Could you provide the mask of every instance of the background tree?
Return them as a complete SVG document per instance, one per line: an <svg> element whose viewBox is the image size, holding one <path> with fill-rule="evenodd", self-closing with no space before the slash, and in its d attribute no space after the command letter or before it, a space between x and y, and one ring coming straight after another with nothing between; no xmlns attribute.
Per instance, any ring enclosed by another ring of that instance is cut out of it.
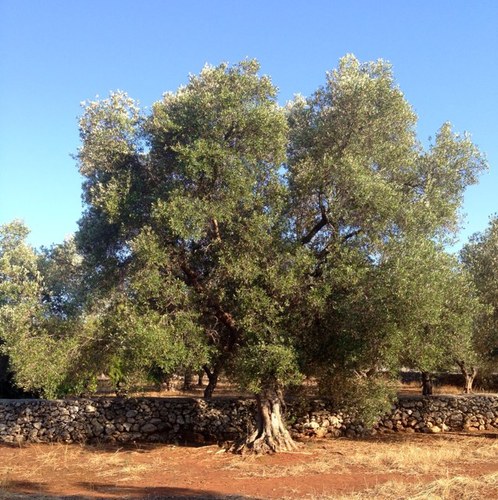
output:
<svg viewBox="0 0 498 500"><path fill-rule="evenodd" d="M490 371L496 369L498 357L498 283L496 278L498 274L498 264L497 260L498 250L498 220L496 216L491 218L488 227L484 232L473 235L461 251L461 259L465 268L469 273L477 290L478 297L486 309L479 314L479 319L475 326L474 341L481 364Z"/></svg>
<svg viewBox="0 0 498 500"><path fill-rule="evenodd" d="M390 263L390 278L386 288L395 299L389 301L395 306L390 312L398 327L399 364L420 370L422 374L422 390L425 395L432 394L431 374L436 371L451 370L458 366L466 378L466 391L470 393L478 359L474 338L474 324L483 310L469 276L460 266L456 257L446 252L431 240L413 241L407 240L402 247L395 247L390 257L394 264Z"/></svg>
<svg viewBox="0 0 498 500"><path fill-rule="evenodd" d="M58 394L69 367L72 352L71 345L75 343L70 335L68 342L64 342L66 325L54 322L49 309L44 301L45 291L43 279L38 267L38 258L35 252L25 241L29 231L23 223L16 221L0 227L0 330L1 348L3 355L7 356L15 384L21 389L51 396Z"/></svg>
<svg viewBox="0 0 498 500"><path fill-rule="evenodd" d="M62 243L53 245L49 248L42 248L37 255L37 267L43 279L43 296L42 301L47 304L53 316L62 319L73 319L81 316L88 293L83 265L82 256L78 253L74 237L70 237Z"/></svg>
<svg viewBox="0 0 498 500"><path fill-rule="evenodd" d="M11 397L23 392L14 386L13 375L5 343L7 332L7 322L12 323L15 315L15 307L37 295L36 277L37 273L34 255L24 243L29 230L19 221L13 221L12 223L0 226L0 340L0 348L3 352L0 356L0 397Z"/></svg>

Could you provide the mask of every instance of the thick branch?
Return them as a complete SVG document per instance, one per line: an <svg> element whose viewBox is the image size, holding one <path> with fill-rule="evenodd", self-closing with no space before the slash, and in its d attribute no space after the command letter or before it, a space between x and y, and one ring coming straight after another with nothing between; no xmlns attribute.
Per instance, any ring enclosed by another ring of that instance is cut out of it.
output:
<svg viewBox="0 0 498 500"><path fill-rule="evenodd" d="M230 332L230 343L229 348L233 347L237 339L240 338L240 332L232 315L224 310L222 306L219 302L208 296L207 299L207 306L213 311L215 316ZM204 288L200 282L197 274L185 263L181 263L180 267L188 279L189 284L200 294L204 294L205 292Z"/></svg>
<svg viewBox="0 0 498 500"><path fill-rule="evenodd" d="M321 218L315 225L306 235L301 238L301 242L302 244L306 244L310 242L319 231L329 223L328 217L327 216L325 212L322 212L322 216Z"/></svg>

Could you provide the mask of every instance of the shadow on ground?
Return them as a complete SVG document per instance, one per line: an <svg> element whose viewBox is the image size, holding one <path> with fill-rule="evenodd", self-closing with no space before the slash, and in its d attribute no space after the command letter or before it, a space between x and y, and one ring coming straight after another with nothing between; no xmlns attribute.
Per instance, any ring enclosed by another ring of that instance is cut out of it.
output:
<svg viewBox="0 0 498 500"><path fill-rule="evenodd" d="M32 499L45 500L80 500L141 499L145 500L176 499L181 499L185 500L192 499L198 500L202 499L211 500L259 500L255 497L235 495L223 495L217 493L187 488L159 487L154 488L130 486L118 486L101 483L85 482L76 484L81 490L88 491L88 494L65 495L55 495L49 492L46 483L24 481L9 481L8 486L0 486L0 500L16 500Z"/></svg>

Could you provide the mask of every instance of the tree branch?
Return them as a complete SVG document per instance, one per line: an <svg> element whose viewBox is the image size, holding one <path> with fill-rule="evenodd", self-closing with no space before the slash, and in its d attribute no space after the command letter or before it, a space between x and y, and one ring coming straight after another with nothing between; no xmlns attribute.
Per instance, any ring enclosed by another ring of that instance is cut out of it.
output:
<svg viewBox="0 0 498 500"><path fill-rule="evenodd" d="M206 299L206 304L213 312L215 316L230 332L230 349L234 345L237 339L241 337L239 329L232 315L223 309L222 305L216 300L208 296ZM196 272L191 269L184 261L180 265L181 269L187 277L190 284L199 294L205 294L205 289L199 281L199 277Z"/></svg>
<svg viewBox="0 0 498 500"><path fill-rule="evenodd" d="M329 223L329 220L327 214L323 210L321 218L309 232L304 236L300 240L303 245L309 243L319 231Z"/></svg>
<svg viewBox="0 0 498 500"><path fill-rule="evenodd" d="M212 219L211 223L212 225L212 229L215 237L215 241L221 242L221 237L220 233L219 226L217 219Z"/></svg>
<svg viewBox="0 0 498 500"><path fill-rule="evenodd" d="M356 230L352 231L342 237L342 242L344 243L354 236L356 236L362 232L361 228Z"/></svg>

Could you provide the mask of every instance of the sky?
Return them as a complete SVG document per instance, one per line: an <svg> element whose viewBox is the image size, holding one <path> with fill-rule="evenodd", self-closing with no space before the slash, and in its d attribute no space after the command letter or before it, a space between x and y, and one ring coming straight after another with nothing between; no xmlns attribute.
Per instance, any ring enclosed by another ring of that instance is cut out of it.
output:
<svg viewBox="0 0 498 500"><path fill-rule="evenodd" d="M30 242L35 248L61 242L76 229L82 210L81 181L74 155L79 145L77 118L84 100L107 96L111 90L124 90L145 108L188 81L188 74L197 74L205 64L234 63L246 58L257 58L261 64L261 73L269 75L280 90L279 101L282 105L297 93L307 96L325 82L325 72L335 68L339 59L350 52L362 61L381 59L391 61L397 82L419 117L417 132L424 145L443 123L450 120L457 132L467 131L489 160L490 169L477 186L467 189L463 210L467 215L456 250L475 232L485 230L490 216L498 211L498 1L492 0L306 0L0 0L0 225L20 218L31 228Z"/></svg>

